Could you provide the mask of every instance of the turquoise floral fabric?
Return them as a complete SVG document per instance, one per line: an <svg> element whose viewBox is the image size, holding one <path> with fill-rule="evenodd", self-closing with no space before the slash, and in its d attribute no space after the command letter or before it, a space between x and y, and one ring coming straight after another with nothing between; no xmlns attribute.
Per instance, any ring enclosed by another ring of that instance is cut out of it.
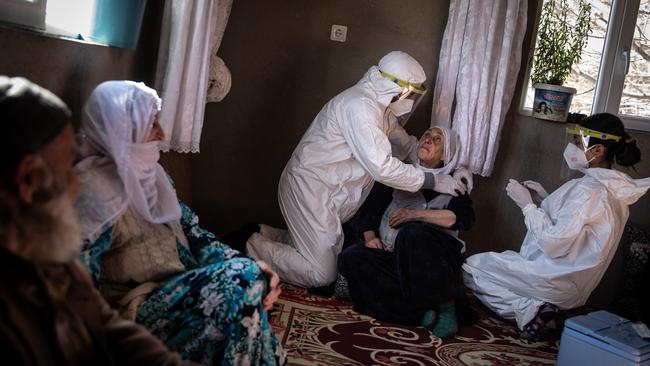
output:
<svg viewBox="0 0 650 366"><path fill-rule="evenodd" d="M262 301L267 291L267 279L254 261L218 241L212 233L200 228L197 215L181 202L182 214L181 222L189 244L189 250L179 243L178 248L181 260L188 271L170 277L159 287L150 294L145 302L139 306L135 320L146 327L166 343L169 348L181 354L183 358L209 365L268 365L285 364L284 353L273 333L268 318L268 314L263 308ZM101 275L100 260L101 254L111 246L112 229L108 228L95 243L85 243L82 257L97 284Z"/></svg>

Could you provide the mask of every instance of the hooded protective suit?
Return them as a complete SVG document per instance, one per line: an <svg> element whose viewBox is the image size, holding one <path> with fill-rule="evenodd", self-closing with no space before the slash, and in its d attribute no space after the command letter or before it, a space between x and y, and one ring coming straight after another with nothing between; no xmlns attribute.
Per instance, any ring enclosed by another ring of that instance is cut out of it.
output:
<svg viewBox="0 0 650 366"><path fill-rule="evenodd" d="M409 55L396 51L384 56L378 66L372 66L357 84L337 95L323 107L295 149L280 178L278 190L279 205L288 227L288 234L262 225L261 234L253 234L247 244L248 253L256 259L263 260L270 264L283 280L305 287L321 286L333 282L337 273L336 260L343 242L342 223L350 219L363 202L375 180L396 189L414 192L421 188L425 180L424 173L413 166L402 162L417 145L417 139L406 133L388 107L392 99L404 89L380 74L380 69L410 83L423 83L426 77L422 67Z"/></svg>
<svg viewBox="0 0 650 366"><path fill-rule="evenodd" d="M623 173L612 169L590 168L582 178L569 181L547 197L538 208L530 205L532 209L524 210L525 220L528 232L519 252L507 251L500 253L491 252L478 254L469 257L463 266L465 283L484 304L504 318L515 319L520 330L535 317L540 306L546 302L556 305L561 309L570 309L583 305L602 277L615 253L629 214L629 206L645 194L650 186L650 178L635 180Z"/></svg>

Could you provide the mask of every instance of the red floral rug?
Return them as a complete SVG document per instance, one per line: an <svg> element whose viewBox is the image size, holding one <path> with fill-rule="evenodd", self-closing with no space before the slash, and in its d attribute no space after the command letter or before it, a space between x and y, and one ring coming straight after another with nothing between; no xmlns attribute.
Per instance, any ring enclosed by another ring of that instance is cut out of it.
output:
<svg viewBox="0 0 650 366"><path fill-rule="evenodd" d="M354 312L350 303L308 294L305 290L291 285L282 284L283 294L271 313L271 323L287 353L290 365L495 365L554 365L558 350L559 340L557 335L546 341L530 342L519 339L514 325L500 319L477 303L475 307L479 314L480 320L472 326L461 326L457 336L443 341L423 328L396 325L382 322Z"/></svg>

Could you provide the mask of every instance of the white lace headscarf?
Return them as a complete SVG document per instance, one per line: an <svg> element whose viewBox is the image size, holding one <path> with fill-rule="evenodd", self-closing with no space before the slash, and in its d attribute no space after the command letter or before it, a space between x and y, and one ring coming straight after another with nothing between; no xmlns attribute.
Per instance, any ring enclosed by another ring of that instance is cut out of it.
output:
<svg viewBox="0 0 650 366"><path fill-rule="evenodd" d="M450 174L455 170L459 157L461 145L459 135L454 131L445 127L439 126L428 128L427 132L436 129L440 130L443 136L444 142L444 154L442 158L443 162L443 166L439 168L427 168L421 165L418 157L414 158L415 164L420 169L426 172L430 172L434 174L442 174L446 175ZM415 153L417 154L417 149L415 149Z"/></svg>
<svg viewBox="0 0 650 366"><path fill-rule="evenodd" d="M80 161L74 166L81 183L82 190L77 202L83 238L94 242L102 232L112 225L130 205L146 220L152 223L166 223L180 219L181 211L175 191L162 167L158 162L160 155L158 142L145 142L152 128L161 103L156 91L140 83L129 81L108 81L97 86L84 107L81 126L78 136Z"/></svg>

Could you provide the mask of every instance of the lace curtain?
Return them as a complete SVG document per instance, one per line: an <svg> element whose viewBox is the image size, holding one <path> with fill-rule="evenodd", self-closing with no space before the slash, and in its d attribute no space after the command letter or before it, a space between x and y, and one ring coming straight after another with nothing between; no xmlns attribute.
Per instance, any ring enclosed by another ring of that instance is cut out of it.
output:
<svg viewBox="0 0 650 366"><path fill-rule="evenodd" d="M462 143L459 165L467 166L472 173L487 176L491 174L498 147L503 121L511 103L515 88L522 52L522 43L526 28L528 2L517 0L474 1L470 0L452 0L450 4L449 16L442 44L437 78L433 99L432 126L441 125L453 129L460 135Z"/></svg>
<svg viewBox="0 0 650 366"><path fill-rule="evenodd" d="M216 56L227 22L232 4L232 0L207 0L203 1L183 0L168 0L165 5L161 35L156 78L156 88L162 96L162 107L159 119L167 137L160 148L164 151L199 152L200 138L204 120L205 101L220 101L230 90L230 73L221 59Z"/></svg>

